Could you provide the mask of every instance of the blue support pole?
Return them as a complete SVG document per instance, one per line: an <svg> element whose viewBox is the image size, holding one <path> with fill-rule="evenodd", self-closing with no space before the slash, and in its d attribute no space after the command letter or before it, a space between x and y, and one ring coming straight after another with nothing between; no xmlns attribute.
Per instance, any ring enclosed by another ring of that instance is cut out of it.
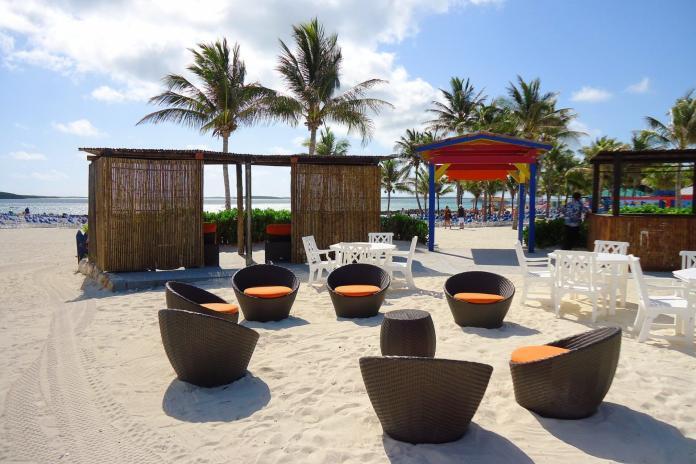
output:
<svg viewBox="0 0 696 464"><path fill-rule="evenodd" d="M529 200L529 226L528 249L529 253L533 253L535 248L535 230L536 194L536 186L537 178L536 174L537 168L537 163L529 163L530 177Z"/></svg>
<svg viewBox="0 0 696 464"><path fill-rule="evenodd" d="M436 198L435 187L435 167L434 163L428 163L429 183L428 212L428 225L429 229L428 242L428 251L434 251L435 219L435 202Z"/></svg>
<svg viewBox="0 0 696 464"><path fill-rule="evenodd" d="M518 208L518 241L523 244L523 233L525 213L524 214L525 204L525 185L522 181L518 185L518 201L519 199Z"/></svg>

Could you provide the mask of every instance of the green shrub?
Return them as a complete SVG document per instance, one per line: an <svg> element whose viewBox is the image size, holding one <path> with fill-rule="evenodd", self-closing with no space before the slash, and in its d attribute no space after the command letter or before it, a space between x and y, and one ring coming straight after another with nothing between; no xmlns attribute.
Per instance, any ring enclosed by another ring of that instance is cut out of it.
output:
<svg viewBox="0 0 696 464"><path fill-rule="evenodd" d="M232 209L215 212L203 212L203 218L204 222L211 222L216 224L219 239L221 244L236 244L237 240L237 209ZM252 241L257 242L265 240L265 229L268 224L287 223L291 222L290 210L257 209L252 209Z"/></svg>
<svg viewBox="0 0 696 464"><path fill-rule="evenodd" d="M403 214L397 213L390 216L381 216L381 232L394 232L394 240L401 240L410 241L413 236L418 236L418 241L422 243L426 243L428 236L428 228L427 223L421 220L413 218Z"/></svg>
<svg viewBox="0 0 696 464"><path fill-rule="evenodd" d="M625 214L668 214L679 215L683 214L686 215L691 214L691 207L685 207L680 208L672 207L667 207L661 208L657 205L649 204L634 206L624 206L620 208L620 213Z"/></svg>
<svg viewBox="0 0 696 464"><path fill-rule="evenodd" d="M536 246L542 248L550 248L555 247L563 243L565 232L565 225L563 217L551 220L540 219L535 221L535 236ZM577 245L584 245L587 241L587 223L583 223L581 226ZM523 233L524 244L528 244L529 227L525 226Z"/></svg>

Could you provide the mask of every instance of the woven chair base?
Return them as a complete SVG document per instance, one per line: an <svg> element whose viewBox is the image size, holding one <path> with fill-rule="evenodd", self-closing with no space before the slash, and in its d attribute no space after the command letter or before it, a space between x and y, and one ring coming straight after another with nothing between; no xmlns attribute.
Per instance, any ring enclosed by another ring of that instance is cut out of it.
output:
<svg viewBox="0 0 696 464"><path fill-rule="evenodd" d="M261 322L279 321L289 316L299 288L299 281L292 271L279 266L268 264L258 264L241 269L234 274L232 284L241 310L244 315L245 320ZM259 286L285 286L292 289L291 293L283 297L267 299L254 297L244 294L245 289Z"/></svg>
<svg viewBox="0 0 696 464"><path fill-rule="evenodd" d="M505 317L511 305L515 290L514 284L508 279L497 274L481 271L470 271L454 275L447 279L444 286L446 298L454 319L459 326L466 327L475 327L493 329L501 327ZM475 304L454 299L454 295L461 292L489 293L504 296L503 300L498 302L485 304Z"/></svg>
<svg viewBox="0 0 696 464"><path fill-rule="evenodd" d="M225 319L237 323L239 317L239 313L224 313L211 310L202 306L201 303L227 303L227 301L212 293L192 285L180 282L170 281L165 284L165 295L167 308L185 310Z"/></svg>
<svg viewBox="0 0 696 464"><path fill-rule="evenodd" d="M348 318L364 318L377 316L386 296L386 292L390 284L390 279L388 273L375 265L362 263L343 265L332 271L327 278L327 286L337 317ZM372 295L361 297L351 297L340 295L333 290L341 285L355 285L353 284L373 285L379 287L380 291Z"/></svg>

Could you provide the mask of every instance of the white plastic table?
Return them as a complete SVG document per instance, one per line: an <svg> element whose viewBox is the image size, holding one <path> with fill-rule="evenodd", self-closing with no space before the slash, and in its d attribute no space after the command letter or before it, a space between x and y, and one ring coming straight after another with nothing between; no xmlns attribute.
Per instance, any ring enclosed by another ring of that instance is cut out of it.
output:
<svg viewBox="0 0 696 464"><path fill-rule="evenodd" d="M680 270L676 271L673 271L673 275L678 279L688 283L696 283L696 268L688 268Z"/></svg>
<svg viewBox="0 0 696 464"><path fill-rule="evenodd" d="M385 259L384 266L387 267L391 262L391 252L396 249L395 245L387 243L375 242L343 242L344 245L355 245L368 246L370 247L370 251L375 253L382 252ZM330 245L329 249L333 251L340 252L341 250L341 243L338 243Z"/></svg>

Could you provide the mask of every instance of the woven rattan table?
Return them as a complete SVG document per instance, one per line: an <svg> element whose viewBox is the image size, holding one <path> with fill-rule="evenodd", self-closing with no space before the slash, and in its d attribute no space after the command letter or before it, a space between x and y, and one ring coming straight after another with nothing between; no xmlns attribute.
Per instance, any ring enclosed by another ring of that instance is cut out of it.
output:
<svg viewBox="0 0 696 464"><path fill-rule="evenodd" d="M382 355L387 356L403 356L434 357L436 349L436 339L434 325L430 315L427 311L409 309L392 311L385 314L381 327L380 343Z"/></svg>

